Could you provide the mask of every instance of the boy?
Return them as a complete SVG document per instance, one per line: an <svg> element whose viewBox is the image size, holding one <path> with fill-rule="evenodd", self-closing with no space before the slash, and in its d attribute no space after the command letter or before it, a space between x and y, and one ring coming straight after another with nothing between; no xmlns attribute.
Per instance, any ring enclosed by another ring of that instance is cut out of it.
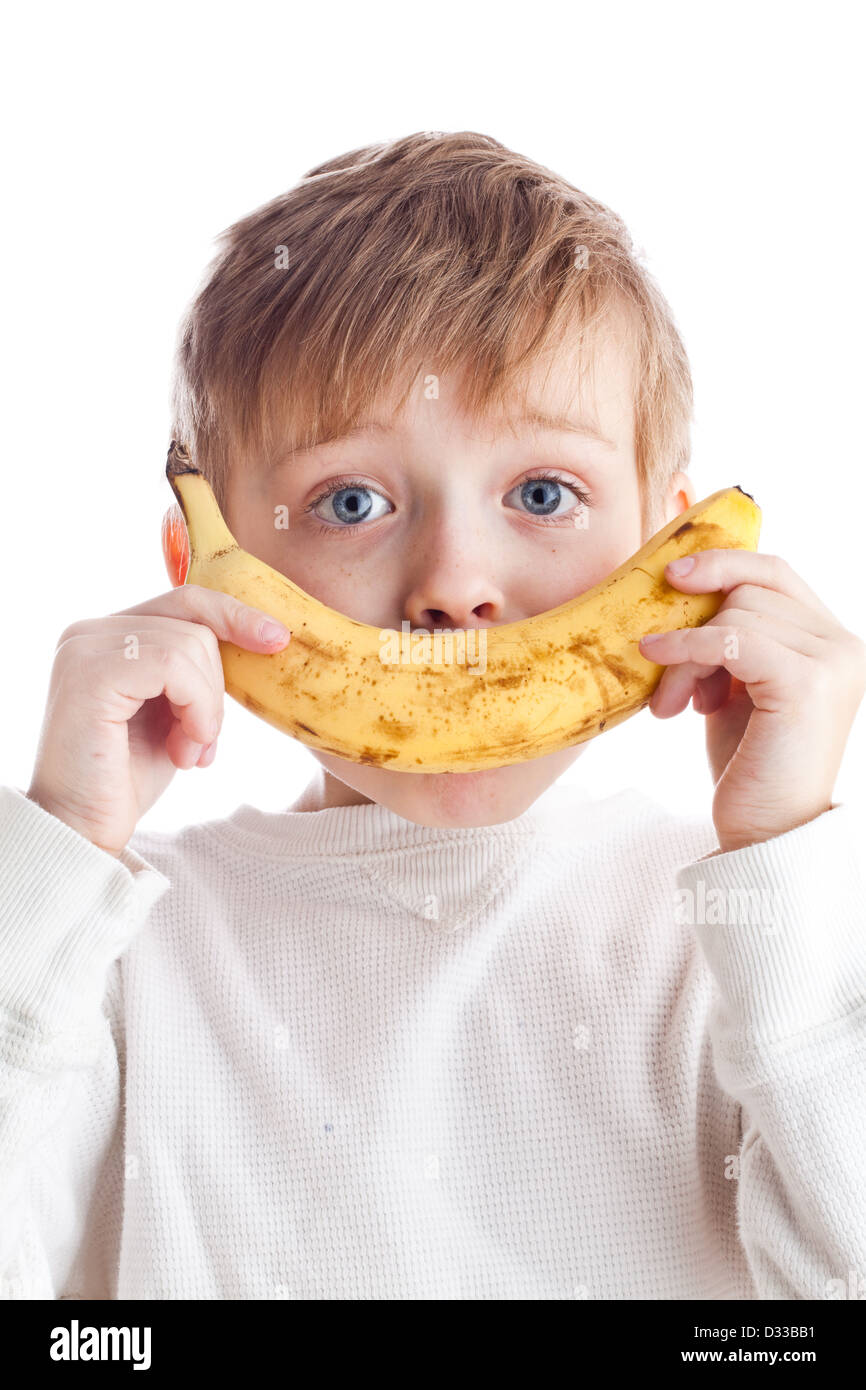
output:
<svg viewBox="0 0 866 1390"><path fill-rule="evenodd" d="M291 808L273 815L248 807L177 834L134 832L177 769L212 761L224 694L217 639L271 651L254 614L215 592L184 585L118 614L74 624L61 635L31 787L2 789L2 1272L7 1297L200 1299L730 1299L838 1297L866 1272L863 883L854 810L831 803L836 772L866 681L865 649L778 557L707 550L677 587L727 594L716 619L645 647L666 669L651 706L663 718L694 704L706 716L713 819L674 817L631 789L599 800L552 785L585 747L478 774L405 774L316 754L318 775ZM481 134L423 133L335 158L230 230L180 333L172 431L210 479L237 541L331 606L378 626L485 627L535 615L594 585L696 498L687 473L691 388L687 359L665 301L634 255L622 221L555 175ZM760 893L761 917L730 912L743 889Z"/></svg>

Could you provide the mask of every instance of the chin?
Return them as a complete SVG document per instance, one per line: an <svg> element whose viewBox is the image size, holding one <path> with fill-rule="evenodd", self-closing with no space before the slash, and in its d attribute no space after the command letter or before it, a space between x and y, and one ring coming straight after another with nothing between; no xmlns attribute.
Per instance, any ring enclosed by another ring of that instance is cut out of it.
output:
<svg viewBox="0 0 866 1390"><path fill-rule="evenodd" d="M319 755L323 768L362 798L381 804L408 821L423 826L449 828L473 828L505 823L523 814L576 759L584 749L579 746L519 763L475 772L433 773L408 773L353 764L328 755Z"/></svg>

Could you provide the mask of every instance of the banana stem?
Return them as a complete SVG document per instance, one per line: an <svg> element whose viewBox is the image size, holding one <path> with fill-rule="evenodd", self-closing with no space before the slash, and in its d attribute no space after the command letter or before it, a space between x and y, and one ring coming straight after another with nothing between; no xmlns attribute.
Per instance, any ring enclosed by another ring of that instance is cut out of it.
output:
<svg viewBox="0 0 866 1390"><path fill-rule="evenodd" d="M197 561L204 560L237 547L237 543L227 526L210 484L193 462L187 447L177 441L171 441L166 464L166 475L181 509L189 538L190 552L190 573Z"/></svg>
<svg viewBox="0 0 866 1390"><path fill-rule="evenodd" d="M166 473L170 481L176 475L184 473L196 473L200 472L193 462L187 446L173 439L168 452L166 467Z"/></svg>

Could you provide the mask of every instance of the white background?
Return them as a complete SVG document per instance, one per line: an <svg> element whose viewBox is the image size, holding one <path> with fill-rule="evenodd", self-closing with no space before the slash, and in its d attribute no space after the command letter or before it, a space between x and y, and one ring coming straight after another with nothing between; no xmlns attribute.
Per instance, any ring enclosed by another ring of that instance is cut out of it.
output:
<svg viewBox="0 0 866 1390"><path fill-rule="evenodd" d="M865 636L863 568L864 460L863 53L855 4L663 4L476 6L466 4L325 6L183 4L140 7L44 4L6 20L3 298L5 313L3 514L4 678L0 684L0 780L26 790L34 758L56 639L68 622L120 610L170 588L159 545L162 515L173 498L164 476L170 367L176 326L223 229L338 152L428 130L478 130L555 170L623 215L672 306L690 355L697 392L692 471L698 497L739 482L763 507L762 550L783 554L846 626ZM160 830L228 813L241 801L277 810L294 799L316 765L305 750L230 701L214 765L181 773L139 825ZM683 810L711 808L701 717L690 710L661 722L646 711L595 741L567 775L598 792L632 784ZM861 710L837 784L836 800L862 799L866 747Z"/></svg>

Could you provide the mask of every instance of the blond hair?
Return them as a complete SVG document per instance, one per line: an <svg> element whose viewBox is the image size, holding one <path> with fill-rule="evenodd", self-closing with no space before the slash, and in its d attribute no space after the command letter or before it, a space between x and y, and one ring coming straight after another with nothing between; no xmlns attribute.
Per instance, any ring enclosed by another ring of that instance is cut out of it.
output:
<svg viewBox="0 0 866 1390"><path fill-rule="evenodd" d="M463 408L474 415L502 406L521 374L566 340L581 343L624 307L635 368L634 432L637 470L646 526L671 475L688 464L693 397L688 359L667 301L639 258L622 218L557 175L480 132L417 132L392 142L358 148L311 169L295 186L232 225L217 238L219 249L179 328L172 396L172 437L186 444L225 509L229 472L239 459L269 463L283 454L337 436L370 411L383 392L397 390L401 407L420 371L461 371Z"/></svg>

